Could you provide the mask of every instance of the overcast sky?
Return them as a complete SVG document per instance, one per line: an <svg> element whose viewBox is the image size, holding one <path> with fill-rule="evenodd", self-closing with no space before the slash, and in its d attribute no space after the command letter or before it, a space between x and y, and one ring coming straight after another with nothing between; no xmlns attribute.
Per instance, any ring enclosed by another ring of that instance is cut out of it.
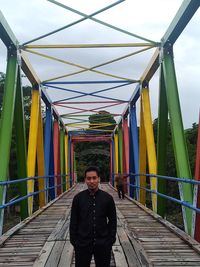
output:
<svg viewBox="0 0 200 267"><path fill-rule="evenodd" d="M138 35L154 41L159 42L166 31L182 2L182 0L127 0L96 16L96 18ZM198 10L174 46L174 56L184 127L186 128L191 127L193 122L198 122L199 110L200 88L199 84L200 68L200 51L199 47L200 39L199 29L200 15L200 10ZM0 0L0 5L1 11L9 24L15 35L21 44L49 32L75 21L82 17L45 0ZM33 44L50 44L121 43L146 42L118 32L105 27L90 20L85 21L58 33L32 43ZM93 66L138 50L138 48L115 48L87 49L53 49L33 50L35 51L46 54L87 67ZM136 56L99 68L98 70L120 76L132 79L139 79L147 65L155 49L151 49ZM79 68L60 63L34 55L28 54L30 60L41 81L53 77L80 70ZM106 0L60 0L59 2L69 6L87 14L90 14L116 1ZM158 102L158 72L150 83L150 90L151 104L153 119L157 118ZM109 91L99 95L128 100L133 92L136 85L130 85L121 89ZM90 72L84 72L84 73L63 79L68 81L81 80L109 80L111 78ZM53 101L79 95L72 93L65 93L60 90L47 90ZM5 72L6 60L6 49L0 41L0 71ZM94 86L73 85L62 87L74 90L85 91L90 92L94 91ZM121 113L127 104L107 109L110 112ZM90 96L86 101L103 101L103 99ZM59 112L64 113L69 112L71 109L62 108L58 108ZM99 90L109 87L106 85L97 85L95 90ZM79 108L95 108L90 104L86 107L83 105ZM73 99L79 101L83 101L83 96L82 98Z"/></svg>

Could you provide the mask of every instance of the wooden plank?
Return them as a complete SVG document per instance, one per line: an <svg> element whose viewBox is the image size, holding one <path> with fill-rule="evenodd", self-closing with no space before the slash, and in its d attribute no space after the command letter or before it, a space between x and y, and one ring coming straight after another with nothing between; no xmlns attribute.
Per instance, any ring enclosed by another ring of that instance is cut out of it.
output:
<svg viewBox="0 0 200 267"><path fill-rule="evenodd" d="M200 244L189 236L189 235L184 232L175 226L171 224L171 223L163 219L162 217L155 213L151 210L146 207L145 207L140 203L128 197L127 197L128 199L139 207L154 218L159 222L166 227L171 231L177 236L181 238L183 240L197 252L200 254Z"/></svg>
<svg viewBox="0 0 200 267"><path fill-rule="evenodd" d="M65 241L55 241L55 245L53 247L53 249L52 249L47 261L45 265L45 267L53 267L58 266L63 249L64 245L65 245Z"/></svg>
<svg viewBox="0 0 200 267"><path fill-rule="evenodd" d="M67 209L67 210L64 215L62 219L59 220L54 230L51 234L48 239L48 241L59 240L66 240L66 238L68 231L67 231L69 227L69 221L70 209Z"/></svg>
<svg viewBox="0 0 200 267"><path fill-rule="evenodd" d="M0 248L4 243L4 242L14 234L21 229L26 225L29 223L48 208L54 204L57 201L61 198L67 193L73 190L75 188L73 187L67 191L62 194L55 199L50 202L44 207L43 207L37 211L30 217L27 218L18 224L14 227L9 230L4 234L0 237Z"/></svg>
<svg viewBox="0 0 200 267"><path fill-rule="evenodd" d="M46 242L39 255L33 264L33 267L44 267L48 259L53 248L55 244L55 242L51 241L53 242Z"/></svg>
<svg viewBox="0 0 200 267"><path fill-rule="evenodd" d="M58 267L64 267L71 266L73 254L74 249L70 242L68 241L66 241L61 255L60 261L58 265Z"/></svg>
<svg viewBox="0 0 200 267"><path fill-rule="evenodd" d="M144 249L139 241L140 240L137 240L135 235L133 235L135 234L129 231L131 230L128 230L125 218L118 208L117 209L117 216L119 216L120 220L121 221L125 231L134 249L136 254L139 261L142 266L152 266L152 265Z"/></svg>
<svg viewBox="0 0 200 267"><path fill-rule="evenodd" d="M123 251L121 246L115 246L115 244L112 248L112 251L114 256L116 267L128 267L128 266L125 255ZM138 265L134 266L136 267Z"/></svg>
<svg viewBox="0 0 200 267"><path fill-rule="evenodd" d="M130 242L126 234L126 233L122 227L118 227L117 229L117 233L119 238L120 243L123 249L125 255L126 255L128 266L132 267L141 266L141 265L138 259L137 255Z"/></svg>

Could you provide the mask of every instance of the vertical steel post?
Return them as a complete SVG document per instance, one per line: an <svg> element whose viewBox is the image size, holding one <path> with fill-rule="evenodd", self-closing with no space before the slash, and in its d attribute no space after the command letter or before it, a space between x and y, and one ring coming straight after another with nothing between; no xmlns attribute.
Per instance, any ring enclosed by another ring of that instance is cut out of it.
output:
<svg viewBox="0 0 200 267"><path fill-rule="evenodd" d="M149 94L148 83L144 82L143 81L143 86L141 94L142 99L142 103L144 124L146 138L146 142L148 161L149 171L152 175L157 173L157 164L156 153L154 137L152 121L151 111ZM152 198L152 205L153 211L157 212L157 195L153 193L151 194ZM151 189L157 191L157 178L153 176L150 179L150 181Z"/></svg>
<svg viewBox="0 0 200 267"><path fill-rule="evenodd" d="M30 177L34 177L35 175L36 158L37 144L38 129L38 125L39 107L40 93L38 89L34 88L33 90L32 88L32 97L31 114L30 118L29 137L28 147L27 162L27 176ZM33 196L28 197L28 206L29 216L32 215L33 209ZM27 182L28 190L28 194L30 194L34 192L34 180L28 180Z"/></svg>
<svg viewBox="0 0 200 267"><path fill-rule="evenodd" d="M69 166L69 174L70 188L72 187L72 166L71 151L71 135L69 135L68 142L68 152Z"/></svg>
<svg viewBox="0 0 200 267"><path fill-rule="evenodd" d="M114 170L115 174L118 174L119 170L119 157L118 153L119 151L118 147L119 149L118 144L118 133L115 133L114 136L114 146L115 150L114 148L115 156L115 168ZM115 186L115 182L114 185L112 186Z"/></svg>
<svg viewBox="0 0 200 267"><path fill-rule="evenodd" d="M71 175L72 179L72 185L74 185L74 145L72 141L71 144L71 171L72 177Z"/></svg>
<svg viewBox="0 0 200 267"><path fill-rule="evenodd" d="M56 192L56 196L59 196L61 193L61 180L60 173L61 175L60 166L60 137L59 122L56 120L54 120L53 127L53 138L54 156L54 172L55 178Z"/></svg>
<svg viewBox="0 0 200 267"><path fill-rule="evenodd" d="M132 174L137 173L139 173L139 152L138 133L137 123L136 114L136 109L135 105L129 108L129 133L130 147L129 151L130 154L129 159L130 165L129 169L130 175L130 184L138 186L140 185L139 178L139 176L135 176ZM130 186L130 195L133 199L135 190L136 192L136 199L139 200L139 190L137 187L134 191L134 189L134 188Z"/></svg>
<svg viewBox="0 0 200 267"><path fill-rule="evenodd" d="M140 120L139 139L139 170L140 174L144 174L146 173L147 161L147 156L146 139L144 123L144 117L142 105L142 96L140 102ZM146 204L146 192L144 189L140 189L139 198L141 203L144 205ZM142 175L140 177L140 186L144 188L146 188L146 176Z"/></svg>
<svg viewBox="0 0 200 267"><path fill-rule="evenodd" d="M17 71L17 52L12 50L8 52L8 57L6 73L6 77L4 91L3 104L1 117L0 138L0 165L1 163L0 172L0 181L7 181L7 173L9 161L10 149L12 134L12 130L14 114L14 109L16 93ZM6 187L0 187L0 204L5 204ZM2 233L4 210L1 210L0 215L0 234Z"/></svg>
<svg viewBox="0 0 200 267"><path fill-rule="evenodd" d="M126 116L125 118L124 116L122 125L123 127L123 173L125 174L129 173L129 137L128 120ZM129 193L129 187L127 186L128 178L126 177L124 177L125 185L125 191L128 195Z"/></svg>
<svg viewBox="0 0 200 267"><path fill-rule="evenodd" d="M159 94L159 100L158 121L157 142L157 159L158 163L157 168L157 173L160 175L165 175L166 173L167 151L167 146L168 124L168 109L167 104L166 91L163 74L163 67L162 64L160 69ZM157 203L158 201L157 213L163 217L165 216L166 212L166 199L162 197L158 196ZM166 194L166 180L164 179L158 179L158 192L163 193L161 194Z"/></svg>
<svg viewBox="0 0 200 267"><path fill-rule="evenodd" d="M195 180L196 180L200 181L200 113L199 116L198 132L197 145L196 158L195 173ZM194 235L195 241L196 239L199 243L200 241L200 213L196 213L195 228ZM196 199L197 201L196 207L199 208L200 208L200 186L198 186Z"/></svg>
<svg viewBox="0 0 200 267"><path fill-rule="evenodd" d="M70 187L70 184L69 179L70 181L69 170L69 162L68 147L68 134L66 133L64 137L65 147L65 165L66 179L65 178L66 182L66 189L67 191Z"/></svg>
<svg viewBox="0 0 200 267"><path fill-rule="evenodd" d="M119 159L119 172L122 173L123 173L123 136L122 131L122 127L121 123L118 127L118 143L119 141L118 145Z"/></svg>
<svg viewBox="0 0 200 267"><path fill-rule="evenodd" d="M17 164L17 168L18 178L23 178L27 177L27 166L26 162L27 156L26 151L27 153L26 141L24 113L23 96L23 91L21 81L21 75L20 68L18 67L17 88L16 92L15 113L14 120L16 135L16 150ZM22 220L28 217L28 206L27 199L20 201L20 212L21 218ZM20 194L22 196L26 196L27 194L27 186L26 181L18 183Z"/></svg>
<svg viewBox="0 0 200 267"><path fill-rule="evenodd" d="M38 127L37 146L37 162L38 172L38 176L43 176L44 178L45 172L45 168L44 155L44 151L43 128L43 124L42 113L41 100L40 98L39 105L38 123ZM40 208L44 206L45 206L46 202L45 193L45 191L39 193L39 204ZM38 185L39 191L41 191L45 189L45 179L43 178L39 178L38 181Z"/></svg>
<svg viewBox="0 0 200 267"><path fill-rule="evenodd" d="M49 165L50 163L49 170L49 175L51 176L49 180L49 186L51 189L49 191L50 200L55 199L56 195L55 179L54 158L54 152L53 135L53 121L52 123L52 127L50 143L50 158Z"/></svg>
<svg viewBox="0 0 200 267"><path fill-rule="evenodd" d="M184 130L182 120L181 111L178 92L176 77L174 64L173 57L173 49L169 43L164 49L163 58L163 70L165 82L167 99L169 113L173 144L174 149L177 172L178 177L183 177L189 179L191 178L191 172L190 168L188 155L184 133ZM181 200L185 201L192 204L193 200L192 185L184 183L179 183L179 188ZM184 223L185 227L185 231L189 234L191 234L192 226L192 210L189 209L182 206Z"/></svg>
<svg viewBox="0 0 200 267"><path fill-rule="evenodd" d="M46 105L46 111L45 130L45 140L44 144L45 160L45 177L46 175L45 183L45 187L46 189L50 186L54 186L54 180L53 178L49 178L49 175L54 175L54 165L53 154L52 127L52 112L51 105ZM47 202L49 198L49 192L50 194L50 198L51 200L55 198L55 193L53 189L49 190L46 190L46 200Z"/></svg>
<svg viewBox="0 0 200 267"><path fill-rule="evenodd" d="M77 183L77 171L76 158L76 153L73 148L74 153L73 151L73 157L74 165L73 163L74 168L73 166L74 172L74 183ZM74 147L74 144L73 145Z"/></svg>
<svg viewBox="0 0 200 267"><path fill-rule="evenodd" d="M65 173L65 152L64 154L65 149L64 144L65 146L64 139L64 134L65 136L64 131L66 130L62 129L60 131L60 155L61 171L61 175L62 175L61 177L63 192L66 191L66 180L65 176L66 178Z"/></svg>
<svg viewBox="0 0 200 267"><path fill-rule="evenodd" d="M115 172L115 149L114 136L112 139L112 178L111 176L112 180L112 184L111 182L112 186L114 186Z"/></svg>

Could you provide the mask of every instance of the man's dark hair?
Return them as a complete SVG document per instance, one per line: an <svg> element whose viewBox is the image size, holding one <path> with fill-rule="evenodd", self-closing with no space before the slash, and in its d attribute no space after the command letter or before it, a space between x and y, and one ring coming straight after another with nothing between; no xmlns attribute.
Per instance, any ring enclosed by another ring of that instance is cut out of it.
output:
<svg viewBox="0 0 200 267"><path fill-rule="evenodd" d="M92 166L88 167L85 171L85 176L86 178L86 173L91 171L95 171L96 172L98 177L100 176L100 172L99 168L94 166Z"/></svg>

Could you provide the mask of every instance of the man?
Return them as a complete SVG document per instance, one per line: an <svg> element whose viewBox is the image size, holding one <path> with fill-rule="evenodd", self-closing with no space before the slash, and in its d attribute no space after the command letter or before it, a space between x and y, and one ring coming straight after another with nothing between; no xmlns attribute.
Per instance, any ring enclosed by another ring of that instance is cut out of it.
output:
<svg viewBox="0 0 200 267"><path fill-rule="evenodd" d="M119 174L115 176L115 180L118 193L119 199L122 199L120 198L124 199L124 178L123 174L117 173Z"/></svg>
<svg viewBox="0 0 200 267"><path fill-rule="evenodd" d="M74 198L72 203L70 225L70 241L75 249L75 267L90 267L92 255L94 256L96 267L110 267L110 262L112 246L116 239L116 226L117 228L116 211L114 201L111 195L99 189L100 176L98 167L89 167L85 172L85 182L88 188L85 190L78 193Z"/></svg>

